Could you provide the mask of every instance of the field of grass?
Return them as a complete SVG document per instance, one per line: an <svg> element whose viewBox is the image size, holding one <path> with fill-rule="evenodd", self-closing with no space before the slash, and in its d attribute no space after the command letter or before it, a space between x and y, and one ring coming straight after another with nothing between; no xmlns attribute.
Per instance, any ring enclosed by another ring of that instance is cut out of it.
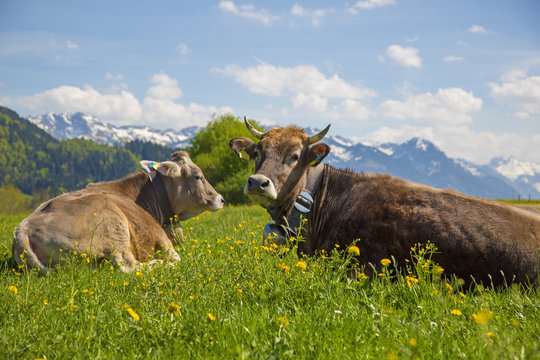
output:
<svg viewBox="0 0 540 360"><path fill-rule="evenodd" d="M396 274L392 263L375 279L350 279L345 275L353 263L352 255L340 256L335 253L326 258L298 259L294 250L278 256L283 250L261 244L262 228L270 219L263 209L256 207L228 207L220 212L202 215L183 224L187 240L177 248L182 260L173 266L163 265L125 275L107 263L95 268L86 265L93 260L85 254L73 254L73 259L45 277L17 268L11 259L11 233L23 216L0 217L0 359L116 359L120 358L275 359L529 359L538 358L540 353L540 291L514 286L500 291L479 287L470 291L460 289L458 280L446 281L438 274L443 270L428 261L430 249L417 249L413 252L408 276Z"/></svg>

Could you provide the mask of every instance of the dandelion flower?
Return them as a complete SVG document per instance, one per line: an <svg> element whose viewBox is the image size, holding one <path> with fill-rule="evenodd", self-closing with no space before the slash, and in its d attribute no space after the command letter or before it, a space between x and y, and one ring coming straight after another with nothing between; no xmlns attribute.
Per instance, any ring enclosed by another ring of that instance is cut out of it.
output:
<svg viewBox="0 0 540 360"><path fill-rule="evenodd" d="M303 261L298 261L295 266L297 268L303 271L305 271L307 268L307 264Z"/></svg>
<svg viewBox="0 0 540 360"><path fill-rule="evenodd" d="M358 279L360 280L364 280L368 278L368 276L363 272L362 272L358 274Z"/></svg>
<svg viewBox="0 0 540 360"><path fill-rule="evenodd" d="M390 353L387 353L387 359L390 360L398 360L399 358L399 357L396 353L392 352L388 352Z"/></svg>
<svg viewBox="0 0 540 360"><path fill-rule="evenodd" d="M453 309L452 311L451 309L451 314L459 316L463 315L462 314L462 312L458 309Z"/></svg>
<svg viewBox="0 0 540 360"><path fill-rule="evenodd" d="M491 311L487 310L481 310L476 313L472 314L472 319L477 323L482 324L486 324L490 322L493 318L493 314Z"/></svg>
<svg viewBox="0 0 540 360"><path fill-rule="evenodd" d="M9 292L13 293L15 296L18 292L18 291L17 287L12 285L13 286L8 286L8 288L7 288Z"/></svg>
<svg viewBox="0 0 540 360"><path fill-rule="evenodd" d="M127 308L127 311L129 314L135 321L139 321L140 319L139 315L131 308Z"/></svg>
<svg viewBox="0 0 540 360"><path fill-rule="evenodd" d="M289 325L289 321L286 317L280 316L282 317L278 317L276 322L279 327L287 327Z"/></svg>
<svg viewBox="0 0 540 360"><path fill-rule="evenodd" d="M434 268L434 270L437 274L441 275L444 271L444 268L438 265L437 264Z"/></svg>
<svg viewBox="0 0 540 360"><path fill-rule="evenodd" d="M495 333L494 333L490 331L486 333L486 336L490 338L494 338L496 337Z"/></svg>
<svg viewBox="0 0 540 360"><path fill-rule="evenodd" d="M385 258L380 261L380 262L384 267L388 266L391 262L391 260L387 258Z"/></svg>
<svg viewBox="0 0 540 360"><path fill-rule="evenodd" d="M356 246L352 245L354 246L350 246L347 251L348 251L348 253L356 256L360 255L360 249Z"/></svg>
<svg viewBox="0 0 540 360"><path fill-rule="evenodd" d="M173 302L171 302L170 306L168 308L168 312L175 315L179 313L180 309L179 305Z"/></svg>
<svg viewBox="0 0 540 360"><path fill-rule="evenodd" d="M216 317L211 313L207 313L208 320L211 321L215 321L216 319Z"/></svg>
<svg viewBox="0 0 540 360"><path fill-rule="evenodd" d="M417 344L417 340L414 338L410 338L408 341L409 345L413 347L415 347Z"/></svg>

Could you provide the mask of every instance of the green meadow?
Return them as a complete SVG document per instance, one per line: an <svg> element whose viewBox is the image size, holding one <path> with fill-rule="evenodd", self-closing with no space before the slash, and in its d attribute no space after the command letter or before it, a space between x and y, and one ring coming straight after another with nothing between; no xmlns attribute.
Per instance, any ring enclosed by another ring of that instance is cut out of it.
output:
<svg viewBox="0 0 540 360"><path fill-rule="evenodd" d="M459 279L445 279L444 270L429 260L432 248L413 248L406 272L398 273L391 261L375 279L366 279L360 269L353 278L347 276L356 266L352 255L356 249L339 249L326 257L298 259L294 247L278 248L261 242L262 227L271 219L262 208L252 206L230 207L215 213L207 213L183 223L186 240L177 249L182 260L178 263L161 265L126 274L105 262L96 267L89 254L71 253L68 260L45 277L18 267L11 258L12 232L24 216L0 216L0 359L11 359L271 359L527 359L540 358L540 290L515 286L500 290L478 286L472 289L461 289Z"/></svg>

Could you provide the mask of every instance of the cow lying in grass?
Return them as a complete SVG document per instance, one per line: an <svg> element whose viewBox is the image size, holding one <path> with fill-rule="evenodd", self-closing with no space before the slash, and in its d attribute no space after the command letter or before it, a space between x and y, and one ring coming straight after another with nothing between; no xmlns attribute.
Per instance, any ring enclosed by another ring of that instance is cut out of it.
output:
<svg viewBox="0 0 540 360"><path fill-rule="evenodd" d="M498 285L513 281L538 283L540 255L540 213L501 203L475 198L447 190L440 190L381 174L358 174L351 171L337 169L320 163L330 151L329 145L319 142L330 128L309 137L303 129L294 126L275 128L263 133L257 130L245 119L246 126L259 142L246 138L235 138L230 141L230 148L242 158L248 158L255 161L255 174L247 178L244 193L266 209L276 223L269 228L287 237L296 236L300 216L307 219L302 232L305 241L298 244L298 253L312 255L323 251L330 252L338 245L342 250L354 243L361 250L357 258L360 264L380 266L380 259L394 257L400 265L410 258L410 250L416 243L425 244L430 240L439 250L433 257L449 274L453 274L469 282L473 278L484 283Z"/></svg>
<svg viewBox="0 0 540 360"><path fill-rule="evenodd" d="M145 262L157 251L162 250L165 259L175 261L180 258L174 249L175 240L171 233L171 220L186 220L207 210L214 211L223 208L224 200L205 179L202 172L191 160L187 153L178 151L171 155L171 160L160 163L149 161L141 161L144 172L133 174L119 180L90 184L85 189L61 195L42 204L15 229L12 251L15 260L20 264L25 264L44 273L59 263L60 255L72 252L84 253L97 259L108 259L117 264L120 270L128 272L137 268L141 262Z"/></svg>

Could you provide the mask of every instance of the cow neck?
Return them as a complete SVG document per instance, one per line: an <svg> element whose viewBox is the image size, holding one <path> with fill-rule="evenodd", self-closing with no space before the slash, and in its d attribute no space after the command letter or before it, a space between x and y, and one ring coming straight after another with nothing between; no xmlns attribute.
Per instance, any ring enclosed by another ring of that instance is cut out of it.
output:
<svg viewBox="0 0 540 360"><path fill-rule="evenodd" d="M278 221L283 225L295 236L297 236L298 228L300 227L302 219L306 219L313 208L315 195L323 175L323 173L326 165L320 164L315 167L310 168L307 177L305 186L296 199L288 216L283 216L282 221Z"/></svg>
<svg viewBox="0 0 540 360"><path fill-rule="evenodd" d="M148 176L149 181L146 182L135 202L140 206L162 225L170 225L174 214L170 206L170 204L163 181L163 175L156 171L152 171Z"/></svg>

